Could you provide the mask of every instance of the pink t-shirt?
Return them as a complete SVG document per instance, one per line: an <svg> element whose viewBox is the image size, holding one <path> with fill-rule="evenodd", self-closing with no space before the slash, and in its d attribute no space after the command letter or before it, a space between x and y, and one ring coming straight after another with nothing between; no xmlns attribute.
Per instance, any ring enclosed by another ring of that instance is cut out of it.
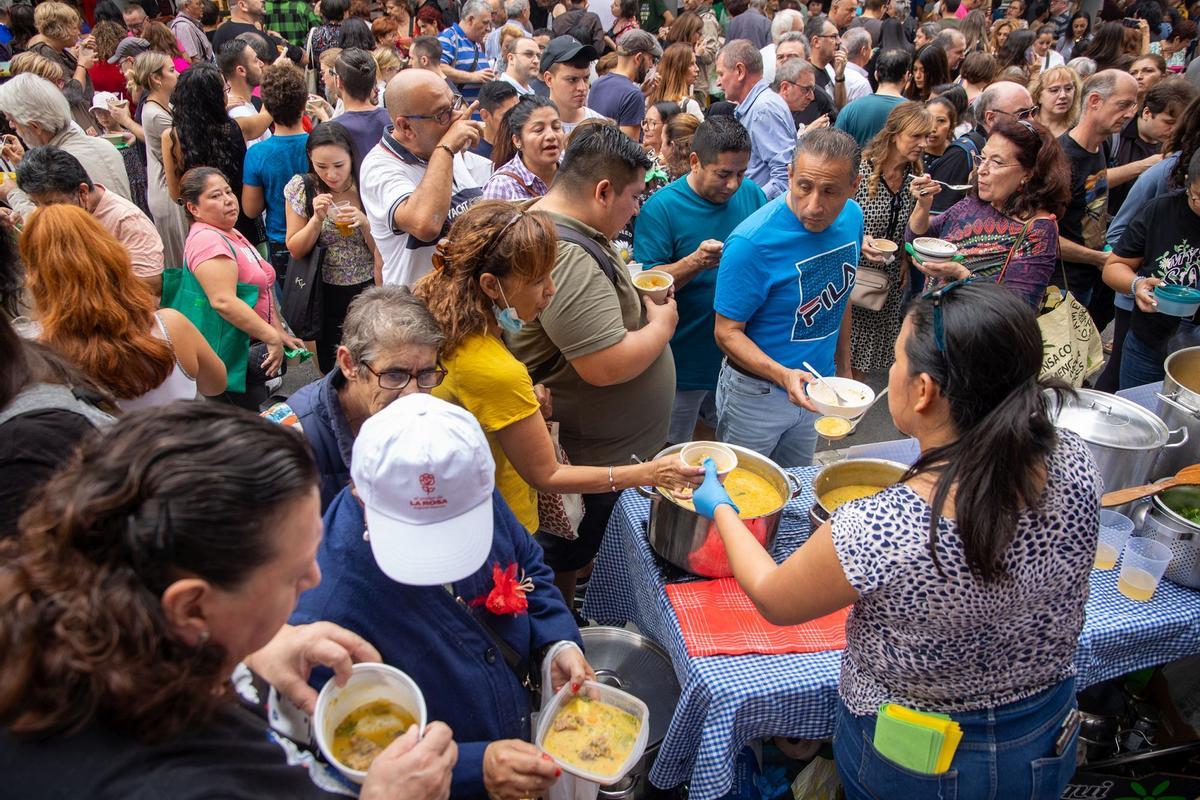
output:
<svg viewBox="0 0 1200 800"><path fill-rule="evenodd" d="M271 291L277 274L269 262L265 261L243 235L235 229L224 231L206 223L196 221L191 225L184 249L184 258L188 268L194 270L195 266L213 258L222 257L233 257L237 266L237 282L251 284L259 287L259 296L253 310L265 321L271 323Z"/></svg>

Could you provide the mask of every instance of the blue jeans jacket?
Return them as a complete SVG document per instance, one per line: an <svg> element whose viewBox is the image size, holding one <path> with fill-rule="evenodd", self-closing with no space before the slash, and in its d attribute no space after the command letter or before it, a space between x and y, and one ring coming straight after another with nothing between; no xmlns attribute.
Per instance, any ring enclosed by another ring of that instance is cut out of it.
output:
<svg viewBox="0 0 1200 800"><path fill-rule="evenodd" d="M325 536L317 555L323 582L302 595L290 621L292 625L327 620L354 631L379 649L384 662L407 672L424 692L430 719L444 721L452 728L460 753L453 774L452 797L485 797L482 776L483 752L493 740L530 738L529 695L474 615L488 614L483 609L465 610L444 587L418 587L395 583L378 568L363 534L365 523L361 506L347 488L339 494L325 514ZM530 661L545 647L563 639L583 645L578 629L542 558L542 550L519 523L498 492L493 491L494 529L492 549L482 568L453 586L455 595L467 601L484 596L493 588L492 566L516 563L534 583L527 614L488 618L494 630L518 653ZM312 685L319 688L330 675L327 671L313 676Z"/></svg>

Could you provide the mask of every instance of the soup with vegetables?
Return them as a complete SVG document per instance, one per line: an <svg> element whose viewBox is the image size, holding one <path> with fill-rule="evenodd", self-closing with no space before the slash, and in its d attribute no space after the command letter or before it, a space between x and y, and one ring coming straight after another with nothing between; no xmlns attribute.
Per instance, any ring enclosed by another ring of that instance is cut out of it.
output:
<svg viewBox="0 0 1200 800"><path fill-rule="evenodd" d="M831 513L841 506L848 502L870 496L882 491L885 487L864 485L849 485L830 490L820 495L820 501L822 506Z"/></svg>
<svg viewBox="0 0 1200 800"><path fill-rule="evenodd" d="M638 287L647 290L656 290L666 288L669 284L669 279L656 275L644 275L638 277L635 282Z"/></svg>
<svg viewBox="0 0 1200 800"><path fill-rule="evenodd" d="M416 721L412 715L395 703L381 699L360 706L347 715L334 731L332 750L334 757L345 766L355 770L366 771L374 760L391 742L405 733Z"/></svg>
<svg viewBox="0 0 1200 800"><path fill-rule="evenodd" d="M640 729L639 719L614 705L576 695L560 709L542 743L543 749L558 760L595 774L605 776L615 776L633 749Z"/></svg>

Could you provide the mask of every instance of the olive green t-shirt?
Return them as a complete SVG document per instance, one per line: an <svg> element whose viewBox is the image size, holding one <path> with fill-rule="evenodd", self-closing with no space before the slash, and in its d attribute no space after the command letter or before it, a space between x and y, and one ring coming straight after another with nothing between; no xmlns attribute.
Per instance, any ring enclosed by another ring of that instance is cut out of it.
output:
<svg viewBox="0 0 1200 800"><path fill-rule="evenodd" d="M612 256L616 280L611 280L592 257L577 244L559 240L552 278L556 291L548 306L535 322L526 322L519 333L504 335L510 351L527 366L534 383L544 383L552 392L553 418L560 422L560 441L572 464L598 466L629 464L631 454L647 459L659 451L666 441L675 390L674 362L668 345L642 374L623 384L600 387L584 382L569 361L618 344L629 331L636 331L646 324L643 305L626 268L608 239L596 230L572 218L552 213L554 220L596 240Z"/></svg>

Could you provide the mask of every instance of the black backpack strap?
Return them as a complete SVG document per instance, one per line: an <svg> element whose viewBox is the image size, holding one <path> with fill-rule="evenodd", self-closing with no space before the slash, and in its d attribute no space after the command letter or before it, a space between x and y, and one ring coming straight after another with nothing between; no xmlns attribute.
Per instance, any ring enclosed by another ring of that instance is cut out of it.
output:
<svg viewBox="0 0 1200 800"><path fill-rule="evenodd" d="M616 266L613 262L612 256L593 239L566 225L556 222L556 232L559 239L570 242L579 246L595 260L600 268L613 284L617 284Z"/></svg>

